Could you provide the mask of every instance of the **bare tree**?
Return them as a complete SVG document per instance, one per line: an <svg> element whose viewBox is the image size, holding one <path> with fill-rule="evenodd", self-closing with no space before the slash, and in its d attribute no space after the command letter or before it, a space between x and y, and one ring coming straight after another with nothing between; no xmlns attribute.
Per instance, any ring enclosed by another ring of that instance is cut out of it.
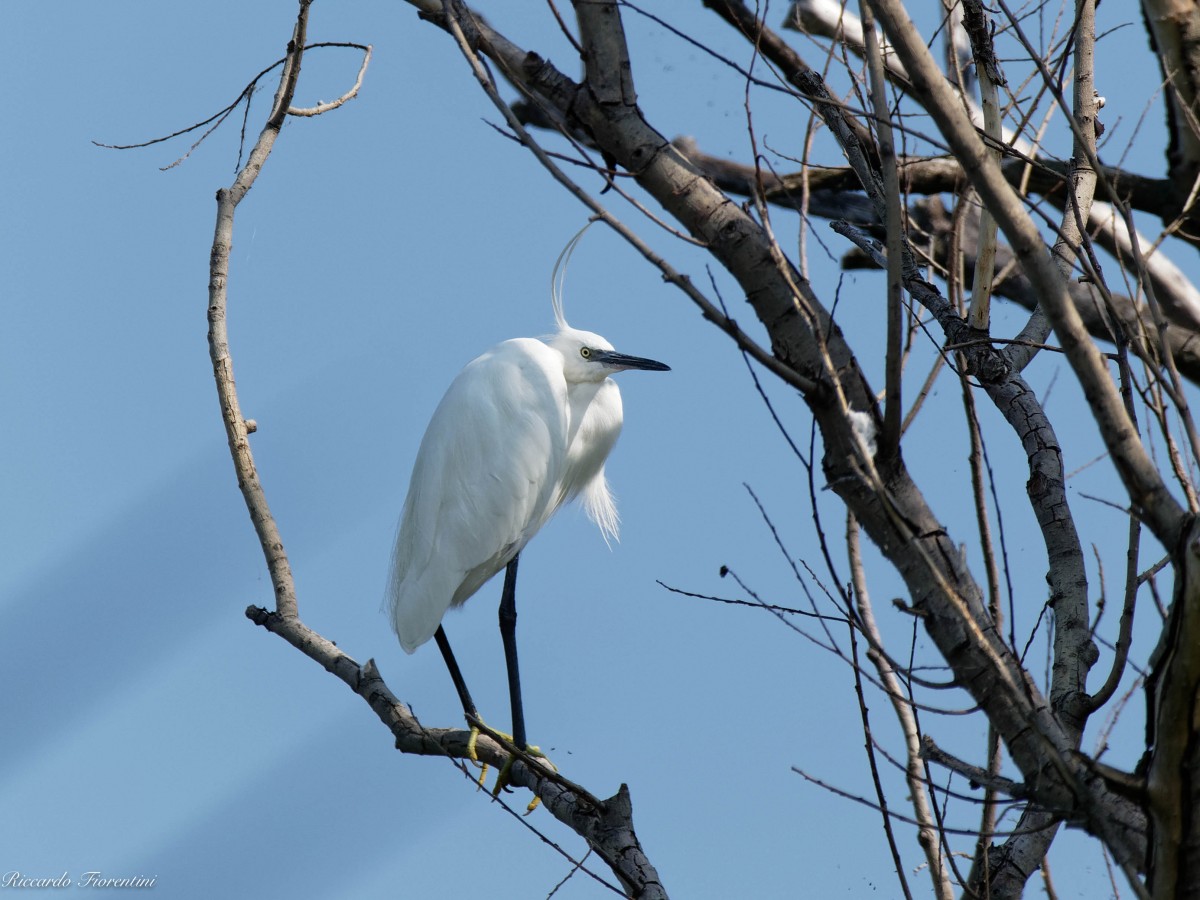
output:
<svg viewBox="0 0 1200 900"><path fill-rule="evenodd" d="M651 13L618 0L574 0L574 23L558 19L582 65L576 77L505 36L458 0L410 0L436 40L461 56L502 116L507 133L536 156L549 176L625 239L763 371L802 395L819 435L820 464L800 453L815 490L830 488L846 506L844 538L824 543L831 609L844 631L825 630L826 644L853 664L860 692L886 696L904 738L897 748L873 740L866 700L860 706L877 805L904 894L918 890L901 861L904 835L915 833L934 896L1021 896L1064 823L1092 835L1138 897L1200 896L1200 570L1195 471L1200 445L1186 398L1199 375L1200 293L1166 257L1200 247L1196 207L1200 168L1198 4L1142 0L1143 23L1162 67L1169 149L1162 179L1132 173L1102 160L1101 98L1096 88L1095 0L1060 9L960 0L920 31L900 0L795 3L786 13L733 0L705 0L714 33L728 30L745 42L747 65L726 60L728 77L744 85L751 157L741 164L710 155L693 139L668 140L641 110L623 19ZM309 0L303 0L271 115L233 186L219 192L210 286L210 341L230 449L275 584L276 608L246 614L323 665L366 699L406 753L468 758L467 730L424 727L385 685L371 662L360 665L302 623L284 549L259 485L234 387L224 316L234 215L289 115L324 113L354 95L309 111L290 107L304 52ZM1024 372L1035 356L1064 354L1123 488L1128 531L1118 620L1110 626L1090 600L1084 545L1068 495L1059 433ZM992 405L1025 452L1026 499L1044 546L1046 594L1019 599L1053 621L1046 678L1027 658L1031 635L1017 635L1004 620L1004 551L985 454L1011 451L979 426L978 404ZM533 792L553 815L584 837L630 897L667 896L633 829L628 791L602 801L540 761L519 753L510 781ZM942 373L959 381L973 452L968 484L979 528L970 536L949 533L904 455L919 437L927 386ZM855 348L867 327L836 316L831 286L809 281L804 261L811 225L826 218L847 242L846 266L879 266L886 358L882 388L870 382ZM716 296L651 249L640 230L666 228L701 248L737 281L759 324L743 329ZM1137 686L1146 696L1145 754L1130 772L1111 767L1080 746L1088 722L1116 715ZM926 659L907 650L872 605L860 541L865 533L907 587L893 617L923 630L933 644ZM757 148L753 113L756 91L783 93L810 122L808 146L793 148L796 165ZM937 739L947 691L959 696L988 727L988 738L969 754L949 752ZM1030 313L1012 333L994 333L992 297L1011 298ZM608 190L628 199L645 214L637 227L615 216L601 196ZM1134 624L1149 615L1157 646L1146 658L1132 658ZM479 759L501 765L516 750L500 734L479 742ZM982 798L954 798L939 786L946 769L983 789ZM928 333L941 343L928 373L914 373L914 346ZM905 775L906 798L889 798L876 768L896 764ZM944 810L951 799L976 812L972 828L951 828ZM1160 217L1163 231L1151 240L1137 231L1134 210ZM803 223L795 246L780 239L785 219ZM977 563L961 547L968 537L983 546ZM824 54L819 69L800 50ZM684 38L704 49L705 34Z"/></svg>

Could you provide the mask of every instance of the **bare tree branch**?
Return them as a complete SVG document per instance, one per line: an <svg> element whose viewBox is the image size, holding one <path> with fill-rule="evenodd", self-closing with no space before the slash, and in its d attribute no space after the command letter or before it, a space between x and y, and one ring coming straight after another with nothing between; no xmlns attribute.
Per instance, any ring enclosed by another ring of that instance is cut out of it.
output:
<svg viewBox="0 0 1200 900"><path fill-rule="evenodd" d="M1098 352L1086 332L1067 291L1065 280L1042 254L1039 231L1005 181L996 162L992 160L934 64L929 53L898 0L879 0L877 13L905 65L914 78L914 90L957 155L966 165L971 182L994 213L1053 323L1054 328L1097 419L1104 440L1136 506L1164 546L1174 546L1182 532L1184 511L1170 494L1132 426Z"/></svg>
<svg viewBox="0 0 1200 900"><path fill-rule="evenodd" d="M950 900L954 893L926 788L921 747L921 737L913 708L902 700L903 692L895 671L886 656L874 649L883 645L882 635L875 620L873 607L867 591L858 538L858 527L851 514L847 522L847 542L850 553L854 601L860 624L871 645L867 652L868 660L875 666L878 678L886 687L905 740L905 775L915 819L919 823L917 839L925 855L935 895L940 900Z"/></svg>
<svg viewBox="0 0 1200 900"><path fill-rule="evenodd" d="M1168 86L1166 96L1168 119L1169 146L1167 152L1168 176L1172 186L1168 210L1164 210L1163 219L1176 233L1194 241L1199 231L1196 224L1197 192L1200 185L1200 120L1197 116L1197 99L1200 94L1200 6L1194 0L1143 0L1141 5L1146 27Z"/></svg>
<svg viewBox="0 0 1200 900"><path fill-rule="evenodd" d="M248 439L249 431L238 402L228 336L226 315L230 252L233 240L234 214L237 206L249 191L270 154L284 122L295 91L305 44L309 8L313 0L300 0L298 16L271 111L245 165L238 173L232 186L217 191L217 221L210 259L209 302L208 309L210 351L225 428L240 487L265 556L275 593L277 611L284 617L295 618L298 614L294 582L277 524L270 511L254 462Z"/></svg>

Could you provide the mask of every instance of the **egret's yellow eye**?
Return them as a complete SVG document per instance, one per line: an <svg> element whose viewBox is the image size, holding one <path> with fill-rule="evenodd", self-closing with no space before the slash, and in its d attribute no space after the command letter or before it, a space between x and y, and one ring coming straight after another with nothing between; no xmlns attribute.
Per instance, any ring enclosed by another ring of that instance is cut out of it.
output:
<svg viewBox="0 0 1200 900"><path fill-rule="evenodd" d="M592 354L592 350L585 346L580 349L581 356L585 359L589 359Z"/></svg>

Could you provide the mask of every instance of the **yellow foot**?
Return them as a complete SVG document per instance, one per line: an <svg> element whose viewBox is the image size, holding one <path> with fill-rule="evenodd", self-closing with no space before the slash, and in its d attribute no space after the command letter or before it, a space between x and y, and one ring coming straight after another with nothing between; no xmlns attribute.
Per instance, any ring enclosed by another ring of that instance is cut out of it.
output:
<svg viewBox="0 0 1200 900"><path fill-rule="evenodd" d="M507 790L509 776L516 758L515 754L509 756L498 776L496 784L492 792L495 797L503 790ZM525 755L545 760L553 768L558 771L536 745L527 745L524 749Z"/></svg>
<svg viewBox="0 0 1200 900"><path fill-rule="evenodd" d="M489 767L487 763L479 763L477 752L477 741L481 731L479 725L469 719L470 730L467 748L469 758L480 765L481 770L477 781L479 788L484 788ZM498 797L501 791L507 791L509 776L516 757L515 754L509 756L497 777L496 783L492 791L493 797ZM528 745L523 749L526 755L544 760L557 773L557 768L536 745ZM540 798L535 796L526 808L526 814L531 813L540 803ZM494 732L514 747L512 735L502 732Z"/></svg>
<svg viewBox="0 0 1200 900"><path fill-rule="evenodd" d="M485 786L489 765L479 761L477 754L477 741L481 731L478 725L468 719L468 723L470 727L467 747L468 757L480 767L480 773L477 780L478 787L481 789ZM497 733L511 742L511 736L501 732Z"/></svg>

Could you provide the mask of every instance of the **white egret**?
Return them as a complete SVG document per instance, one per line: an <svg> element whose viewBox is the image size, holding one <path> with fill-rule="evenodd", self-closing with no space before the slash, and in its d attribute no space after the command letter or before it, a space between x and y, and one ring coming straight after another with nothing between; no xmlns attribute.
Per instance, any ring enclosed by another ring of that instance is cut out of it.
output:
<svg viewBox="0 0 1200 900"><path fill-rule="evenodd" d="M563 315L560 290L553 289L552 298L557 331L540 339L518 338L502 342L469 363L454 380L435 411L419 447L395 543L386 599L401 646L410 654L434 636L446 663L469 721L479 718L440 623L448 608L460 606L500 570L507 569L498 617L508 670L514 746L526 749L515 636L515 583L519 553L562 505L576 496L607 539L617 535L618 517L603 468L622 427L622 403L617 385L609 376L627 369L666 371L669 367L657 361L618 353L603 336L569 327Z"/></svg>

